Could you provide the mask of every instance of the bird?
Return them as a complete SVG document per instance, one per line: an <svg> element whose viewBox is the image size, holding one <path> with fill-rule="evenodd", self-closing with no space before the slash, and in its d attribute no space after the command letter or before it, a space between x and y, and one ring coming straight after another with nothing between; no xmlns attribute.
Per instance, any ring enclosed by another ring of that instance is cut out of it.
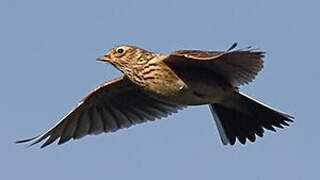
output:
<svg viewBox="0 0 320 180"><path fill-rule="evenodd" d="M182 50L176 50L168 54L154 53L138 47L129 45L121 45L113 48L96 60L109 63L122 72L123 76L101 84L80 101L74 108L52 127L42 134L32 138L18 141L15 143L29 143L29 147L46 139L41 148L45 147L59 139L58 144L62 144L72 139L79 139L86 135L99 134L103 132L114 132L120 129L128 128L134 125L163 118L189 106L208 105L218 130L223 145L234 145L237 139L243 145L247 141L256 142L256 136L263 137L265 130L276 131L275 127L282 128L293 122L294 116L284 113L258 101L239 91L239 86L247 84L253 81L258 73L263 67L265 52L251 47L236 50L237 43L233 43L231 47L224 51Z"/></svg>

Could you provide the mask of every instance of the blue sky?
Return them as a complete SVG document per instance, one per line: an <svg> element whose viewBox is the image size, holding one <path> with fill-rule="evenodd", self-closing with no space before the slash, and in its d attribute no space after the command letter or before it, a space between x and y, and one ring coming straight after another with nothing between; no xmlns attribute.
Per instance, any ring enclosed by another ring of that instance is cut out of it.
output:
<svg viewBox="0 0 320 180"><path fill-rule="evenodd" d="M320 145L318 135L320 124L318 115L319 111L319 47L320 17L318 1L264 1L260 0L242 1L178 1L168 0L154 1L150 0L132 1L128 0L116 1L43 1L1 0L0 5L0 50L0 82L1 113L0 140L2 144L0 150L0 179L118 179L257 179L261 180L278 179L319 179ZM278 109L295 116L295 122L289 127L276 133L268 132L254 143L243 145L223 146L207 106L191 107L168 118L140 125L114 133L90 136L58 146L55 144L40 150L38 145L28 149L23 145L15 145L14 141L40 134L50 127L70 110L79 100L100 83L122 75L113 66L95 61L96 57L100 56L115 45L124 44L136 45L155 52L167 53L179 49L193 49L224 50L234 42L238 42L240 47L253 46L266 51L265 67L253 83L241 87L242 91L255 98Z"/></svg>

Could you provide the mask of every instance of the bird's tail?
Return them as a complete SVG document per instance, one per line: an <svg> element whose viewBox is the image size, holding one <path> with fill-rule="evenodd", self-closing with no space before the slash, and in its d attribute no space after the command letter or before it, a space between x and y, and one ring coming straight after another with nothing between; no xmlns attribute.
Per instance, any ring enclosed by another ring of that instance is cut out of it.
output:
<svg viewBox="0 0 320 180"><path fill-rule="evenodd" d="M256 141L255 140L255 135L262 137L264 132L263 128L270 130L275 131L274 127L282 128L289 125L288 122L293 122L293 117L287 114L283 113L252 98L242 93L238 92L234 92L234 93L226 98L226 100L221 103L217 104L211 104L210 109L213 115L223 144L229 144L234 145L236 138L243 144L245 144L247 138L252 142Z"/></svg>

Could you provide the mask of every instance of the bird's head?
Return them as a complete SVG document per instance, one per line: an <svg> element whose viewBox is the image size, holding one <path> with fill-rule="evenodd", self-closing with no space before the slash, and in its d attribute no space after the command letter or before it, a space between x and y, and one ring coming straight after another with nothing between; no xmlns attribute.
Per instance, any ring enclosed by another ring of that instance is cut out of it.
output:
<svg viewBox="0 0 320 180"><path fill-rule="evenodd" d="M134 46L122 45L123 46L118 46L111 49L103 56L97 58L97 60L111 63L113 65L121 71L126 74L130 72L133 69L140 65L145 64L152 58L152 53L149 52L140 48Z"/></svg>

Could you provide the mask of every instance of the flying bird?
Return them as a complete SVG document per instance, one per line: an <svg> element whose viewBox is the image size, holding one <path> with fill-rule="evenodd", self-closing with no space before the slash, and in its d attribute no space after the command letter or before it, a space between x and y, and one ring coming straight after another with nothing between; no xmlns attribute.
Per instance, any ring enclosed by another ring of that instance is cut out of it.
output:
<svg viewBox="0 0 320 180"><path fill-rule="evenodd" d="M103 83L86 96L73 109L51 128L39 136L25 140L17 141L17 143L31 142L30 146L36 144L46 139L41 148L50 144L59 139L58 144L62 144L72 139L78 139L89 134L98 134L104 132L112 132L137 124L168 116L188 106L208 104L213 116L223 144L234 145L237 138L240 143L245 144L247 140L252 142L256 141L256 135L262 137L265 129L275 131L275 127L282 128L289 125L288 123L293 121L293 117L264 104L240 92L238 87L251 82L263 67L264 52L249 48L234 50L237 45L235 42L230 48L224 51L180 50L174 51L168 55L150 52L138 47L126 45L114 47L103 56L97 58L97 60L110 63L123 73L122 77Z"/></svg>

